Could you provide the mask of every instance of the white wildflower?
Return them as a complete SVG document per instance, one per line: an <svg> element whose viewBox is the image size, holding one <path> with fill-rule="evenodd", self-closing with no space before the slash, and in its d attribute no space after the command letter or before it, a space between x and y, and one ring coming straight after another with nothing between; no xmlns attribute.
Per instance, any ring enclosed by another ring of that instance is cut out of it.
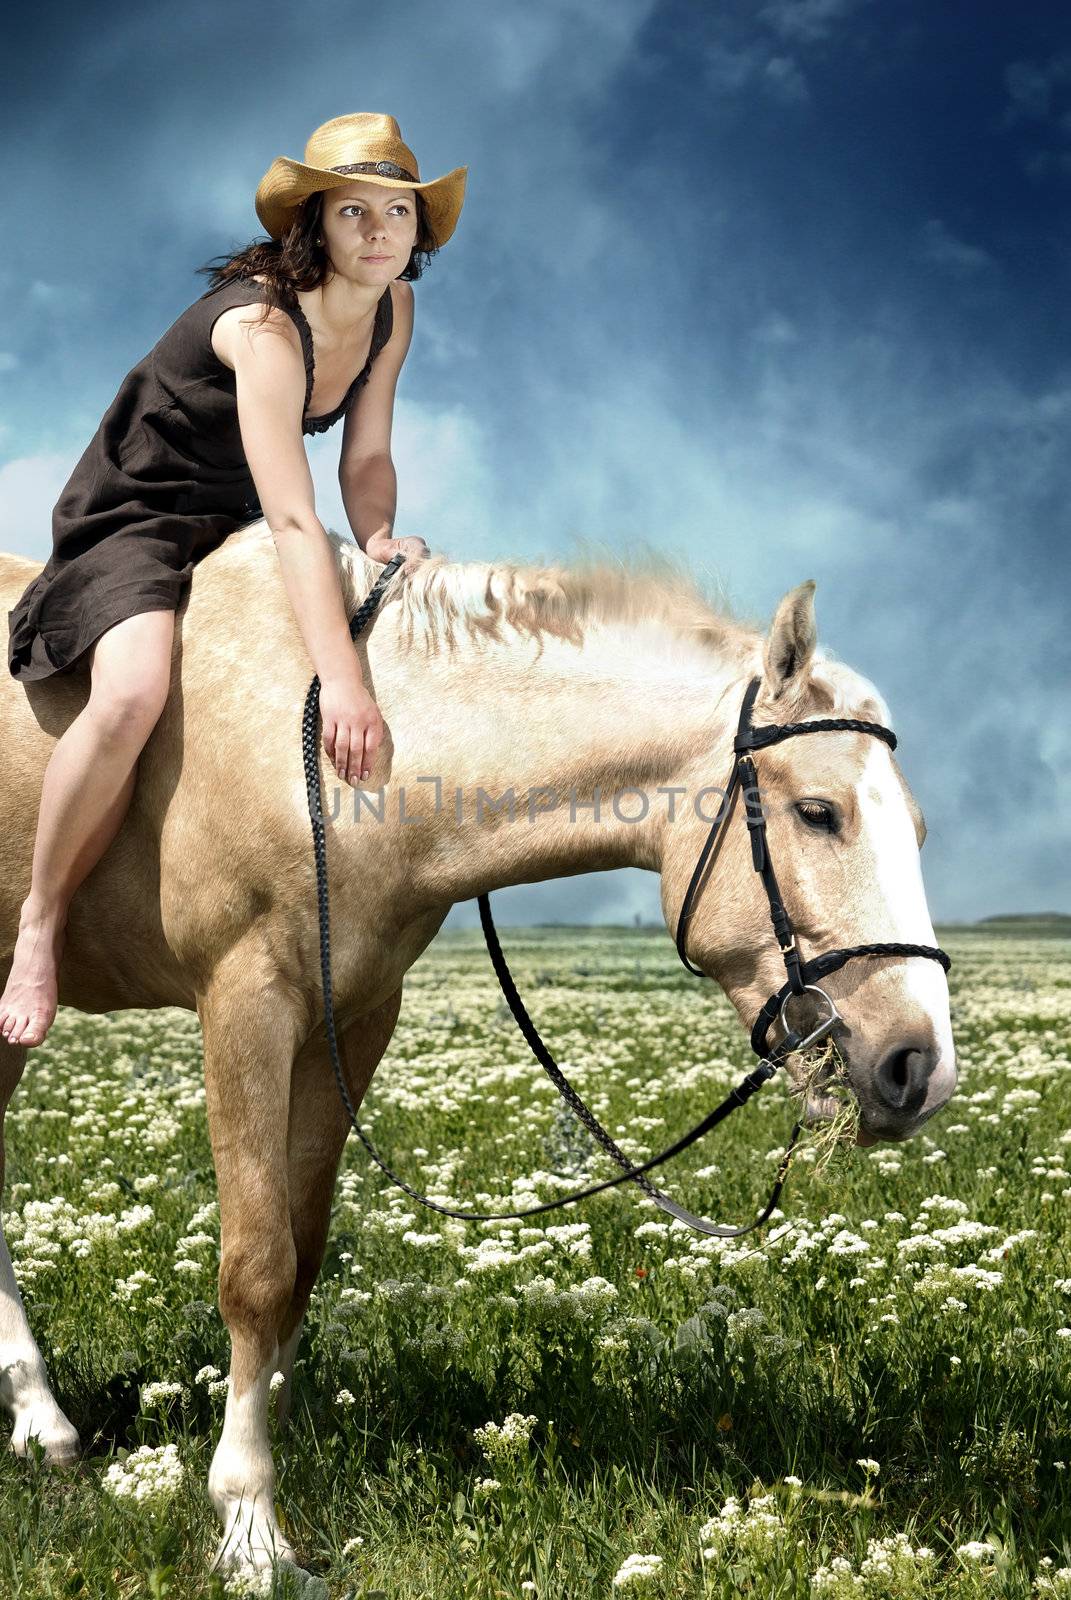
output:
<svg viewBox="0 0 1071 1600"><path fill-rule="evenodd" d="M613 1588L640 1587L649 1580L657 1576L662 1565L662 1557L655 1555L630 1554L612 1579Z"/></svg>
<svg viewBox="0 0 1071 1600"><path fill-rule="evenodd" d="M130 1303L139 1295L141 1290L155 1285L156 1281L154 1277L143 1269L139 1268L126 1279L116 1280L112 1298L124 1303Z"/></svg>
<svg viewBox="0 0 1071 1600"><path fill-rule="evenodd" d="M482 1447L489 1460L495 1464L506 1464L523 1454L530 1441L532 1432L538 1421L536 1416L511 1413L504 1420L500 1428L493 1420L473 1431L473 1436Z"/></svg>
<svg viewBox="0 0 1071 1600"><path fill-rule="evenodd" d="M745 1554L758 1561L768 1559L785 1536L784 1524L776 1509L773 1494L752 1497L745 1512L736 1496L728 1496L717 1516L707 1521L699 1530L703 1561L715 1560L731 1549L736 1554Z"/></svg>
<svg viewBox="0 0 1071 1600"><path fill-rule="evenodd" d="M993 1560L997 1553L995 1549L990 1543L981 1541L969 1541L956 1547L956 1554L966 1561L974 1563L980 1563Z"/></svg>
<svg viewBox="0 0 1071 1600"><path fill-rule="evenodd" d="M160 1447L142 1446L107 1468L102 1481L104 1491L119 1501L128 1501L141 1505L162 1505L173 1496L181 1485L184 1471L175 1443Z"/></svg>
<svg viewBox="0 0 1071 1600"><path fill-rule="evenodd" d="M865 1582L863 1578L855 1574L852 1564L844 1557L834 1557L829 1564L818 1568L811 1578L811 1594L826 1600L850 1600L850 1597L863 1595L865 1591Z"/></svg>
<svg viewBox="0 0 1071 1600"><path fill-rule="evenodd" d="M1071 1567L1054 1568L1051 1558L1043 1558L1041 1565L1048 1570L1039 1574L1035 1580L1034 1591L1037 1596L1051 1597L1051 1600L1068 1600L1071 1595Z"/></svg>
<svg viewBox="0 0 1071 1600"><path fill-rule="evenodd" d="M141 1407L146 1410L164 1404L172 1398L183 1400L186 1398L186 1390L181 1383L174 1381L160 1381L144 1384L141 1389Z"/></svg>

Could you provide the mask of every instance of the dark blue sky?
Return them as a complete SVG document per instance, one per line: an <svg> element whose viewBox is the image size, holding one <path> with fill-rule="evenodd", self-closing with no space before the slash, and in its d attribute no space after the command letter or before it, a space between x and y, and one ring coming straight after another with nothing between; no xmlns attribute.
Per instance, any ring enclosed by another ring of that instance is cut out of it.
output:
<svg viewBox="0 0 1071 1600"><path fill-rule="evenodd" d="M5 27L5 248L0 257L0 547L47 556L50 507L123 376L206 284L195 267L258 234L252 191L275 154L299 155L314 125L345 110L391 111L429 177L466 163L469 189L457 232L417 286L417 327L397 399L398 533L417 532L455 558L567 559L574 534L649 541L688 556L747 616L768 617L787 588L814 576L821 641L874 680L891 704L904 768L928 817L925 875L937 919L1021 909L1069 909L1069 558L1071 23L1066 6L896 0L677 0L509 0L447 7L423 0L395 9L322 0L314 7L192 4L35 7ZM502 892L500 918L658 915L655 880L631 872ZM310 444L321 517L346 527L334 484L338 431Z"/></svg>

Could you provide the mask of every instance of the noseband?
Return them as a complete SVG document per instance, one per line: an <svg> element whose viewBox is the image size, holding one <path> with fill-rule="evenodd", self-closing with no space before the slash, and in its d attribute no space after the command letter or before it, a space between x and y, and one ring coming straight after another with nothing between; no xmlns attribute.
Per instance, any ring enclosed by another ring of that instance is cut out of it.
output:
<svg viewBox="0 0 1071 1600"><path fill-rule="evenodd" d="M319 772L319 676L314 676L307 693L302 722L302 749L316 868L325 1029L336 1083L351 1124L368 1153L390 1180L425 1208L464 1221L514 1220L552 1211L631 1180L664 1211L706 1235L734 1239L767 1222L780 1196L802 1122L794 1125L767 1204L752 1222L736 1227L720 1225L690 1213L651 1184L645 1174L685 1150L751 1098L793 1052L805 1050L825 1036L841 1017L829 995L810 980L836 971L855 955L925 956L940 961L947 973L952 959L940 948L900 943L870 944L835 950L802 962L770 859L765 824L751 752L794 735L824 730L848 730L872 733L896 748L895 734L878 724L847 718L816 719L798 723L752 727L751 712L761 680L753 677L744 696L734 748L733 767L725 794L686 891L678 919L676 945L682 963L698 977L709 976L688 961L684 948L685 929L722 824L730 813L736 789L742 782L753 860L768 897L772 922L788 975L786 984L765 1003L751 1030L750 1044L760 1063L703 1120L672 1145L640 1165L633 1165L573 1088L543 1042L516 989L494 928L487 893L476 898L492 964L511 1010L531 1050L576 1116L622 1170L618 1175L521 1212L482 1214L453 1210L420 1194L385 1164L358 1122L341 1067L333 1012L325 833ZM786 1018L789 999L807 992L817 994L829 1008L826 1016L804 1037L793 1029ZM348 626L354 641L373 614L387 585L406 558L399 553L385 567ZM767 1053L767 1034L778 1014L785 1036Z"/></svg>

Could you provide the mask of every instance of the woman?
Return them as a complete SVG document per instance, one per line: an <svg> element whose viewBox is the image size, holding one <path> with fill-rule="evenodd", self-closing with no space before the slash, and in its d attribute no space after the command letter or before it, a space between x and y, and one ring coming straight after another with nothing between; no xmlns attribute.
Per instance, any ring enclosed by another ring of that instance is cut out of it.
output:
<svg viewBox="0 0 1071 1600"><path fill-rule="evenodd" d="M392 538L397 482L389 449L395 385L410 342L413 318L412 280L453 232L463 201L467 167L425 183L393 117L362 112L332 119L312 133L302 162L277 157L257 188L255 209L269 236L213 267L211 288L187 309L125 380L53 511L53 554L9 615L9 671L29 683L87 664L92 679L87 704L58 740L44 775L29 894L23 904L10 974L0 1001L0 1035L11 1044L40 1045L56 1014L58 967L70 898L116 834L133 792L137 759L168 698L175 615L196 563L239 526L263 515L276 542L287 591L320 686L324 749L344 783L367 777L384 732L378 709L366 690L348 626L338 569L317 512L302 433L322 432L344 416L339 478L353 534L368 556L383 563L401 550L411 563L429 554L422 538Z"/></svg>

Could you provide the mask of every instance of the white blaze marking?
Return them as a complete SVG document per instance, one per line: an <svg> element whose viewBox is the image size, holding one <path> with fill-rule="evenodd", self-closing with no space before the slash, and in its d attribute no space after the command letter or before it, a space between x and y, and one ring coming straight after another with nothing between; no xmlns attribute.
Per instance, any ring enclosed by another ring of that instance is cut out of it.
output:
<svg viewBox="0 0 1071 1600"><path fill-rule="evenodd" d="M860 933L860 942L907 942L936 947L937 941L926 902L918 844L912 819L887 745L872 739L857 789L861 823L861 844L871 852L878 898L877 912L884 931ZM954 1060L946 976L939 962L928 958L903 961L904 991L931 1020L941 1066Z"/></svg>

